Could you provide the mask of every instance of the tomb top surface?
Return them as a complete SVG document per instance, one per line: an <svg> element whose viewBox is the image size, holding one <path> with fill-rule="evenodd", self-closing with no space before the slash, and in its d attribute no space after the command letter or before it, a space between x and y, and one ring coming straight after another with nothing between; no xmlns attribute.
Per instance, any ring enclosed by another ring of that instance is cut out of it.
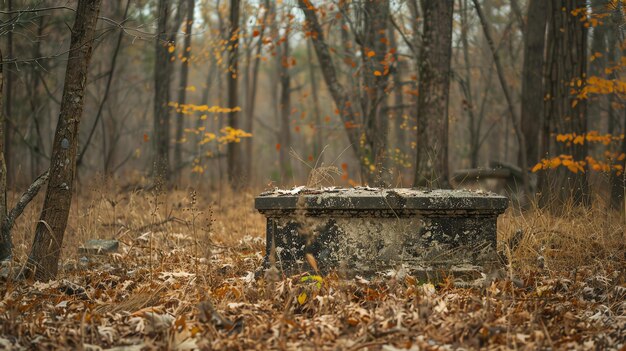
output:
<svg viewBox="0 0 626 351"><path fill-rule="evenodd" d="M483 191L459 190L421 190L406 188L378 188L366 187L344 188L331 187L327 188L308 188L300 186L289 190L277 189L261 193L255 200L255 208L261 212L275 210L293 210L300 208L311 210L421 210L481 210L501 213L508 207L508 201L506 197Z"/></svg>

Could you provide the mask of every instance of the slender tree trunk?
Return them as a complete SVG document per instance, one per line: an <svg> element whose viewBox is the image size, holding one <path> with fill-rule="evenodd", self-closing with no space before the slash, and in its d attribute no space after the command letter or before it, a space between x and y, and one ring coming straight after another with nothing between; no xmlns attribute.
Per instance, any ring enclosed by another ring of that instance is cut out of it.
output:
<svg viewBox="0 0 626 351"><path fill-rule="evenodd" d="M372 0L364 3L363 42L361 46L363 60L365 69L361 75L364 92L361 102L363 112L366 117L365 121L367 140L370 146L371 154L369 158L371 163L368 178L370 184L382 185L385 181L383 179L383 161L386 157L388 133L388 118L384 114L381 108L387 96L385 90L388 84L389 70L389 63L386 56L389 51L389 41L386 34L389 20L389 4L387 0Z"/></svg>
<svg viewBox="0 0 626 351"><path fill-rule="evenodd" d="M616 160L612 161L621 166L621 173L613 169L610 176L611 208L625 211L626 203L625 199L626 195L626 157L620 161ZM610 65L619 65L619 53L620 29L619 25L623 20L622 14L624 9L625 4L618 3L616 8L613 9L612 20L608 32L608 38L607 47L609 51L608 60ZM608 117L609 133L615 136L616 126L619 126L619 119L617 106L620 104L620 97L615 92L609 96L609 110ZM621 133L624 134L626 130L626 109L622 111L622 118ZM622 139L620 150L618 150L618 154L626 155L626 138ZM616 71L612 71L608 78L615 81L619 78ZM626 48L622 47L621 54L622 59L626 57Z"/></svg>
<svg viewBox="0 0 626 351"><path fill-rule="evenodd" d="M394 145L399 153L397 156L401 160L405 155L407 151L406 138L406 130L405 115L403 86L402 83L403 69L398 52L398 45L396 39L396 34L392 25L390 25L388 29L388 35L391 48L395 51L393 55L395 63L395 67L393 71L394 91L394 102L396 106L394 110L394 125L393 125L395 141ZM401 163L397 163L400 171L403 166Z"/></svg>
<svg viewBox="0 0 626 351"><path fill-rule="evenodd" d="M591 35L590 51L591 57L589 61L588 71L588 75L597 77L606 78L607 74L605 72L606 62L609 55L607 43L609 29L610 17L604 19L600 19L598 24L594 26ZM602 117L602 112L607 110L609 96L605 94L593 94L587 98L587 119L589 124L588 128L591 130L601 130L603 123L607 120ZM606 12L609 8L609 4L610 0L591 0L591 7L592 15L597 17L599 13Z"/></svg>
<svg viewBox="0 0 626 351"><path fill-rule="evenodd" d="M587 70L587 29L581 18L586 12L575 14L574 10L586 9L586 0L550 0L549 5L549 26L547 64L545 83L545 124L543 149L545 154L556 152L553 156L563 154L572 156L575 161L584 161L587 154L587 143L566 145L562 143L553 144L555 133L575 133L579 135L585 135L587 131L587 122L586 115L587 104L586 100L578 100L572 88L580 89L584 87ZM556 207L569 200L578 205L588 205L590 201L586 173L580 171L573 173L563 166L555 170L547 170L540 173L540 188L542 195L539 204L543 206L550 205ZM555 173L554 179L548 179L549 173Z"/></svg>
<svg viewBox="0 0 626 351"><path fill-rule="evenodd" d="M170 124L169 92L171 72L170 55L168 51L170 43L168 41L167 28L167 24L170 8L170 2L167 0L159 0L157 10L157 17L158 25L155 51L156 49L155 73L154 124L153 142L155 153L154 157L153 174L155 184L168 183L170 178L169 146Z"/></svg>
<svg viewBox="0 0 626 351"><path fill-rule="evenodd" d="M239 34L239 22L240 0L231 0L230 17L229 58L228 81L228 107L233 108L238 107L238 78L239 74L238 70ZM243 179L242 166L242 147L240 143L229 143L227 146L227 174L232 188L237 189L244 188L248 179ZM235 129L239 129L239 112L233 111L228 114L229 126Z"/></svg>
<svg viewBox="0 0 626 351"><path fill-rule="evenodd" d="M484 34L493 57L493 60L496 67L496 72L498 76L502 90L506 100L510 119L514 128L520 149L525 150L526 148L526 143L512 99L512 95L507 84L504 71L492 37L490 29L479 3L478 0L473 0L474 5L482 25ZM529 196L528 164L525 153L522 153L521 167L522 169L523 188L525 195Z"/></svg>
<svg viewBox="0 0 626 351"><path fill-rule="evenodd" d="M463 107L467 113L468 121L469 143L470 165L473 168L478 167L478 160L480 145L480 131L475 112L473 94L473 88L471 72L471 62L469 50L469 43L468 34L469 28L468 13L470 10L468 4L468 0L460 0L461 10L460 18L461 20L461 42L463 46L464 70L465 75L464 80L461 84L464 92L465 100Z"/></svg>
<svg viewBox="0 0 626 351"><path fill-rule="evenodd" d="M367 175L370 171L365 161L367 154L360 145L360 133L356 127L357 123L357 119L348 95L339 81L336 69L331 57L329 48L325 40L324 33L315 13L316 9L309 0L298 0L299 6L303 10L306 21L306 27L310 35L322 72L326 85L335 104L338 110L346 131L348 138L356 157L359 161L361 175Z"/></svg>
<svg viewBox="0 0 626 351"><path fill-rule="evenodd" d="M4 110L2 108L3 101L4 71L4 65L2 53L0 50L0 224L4 223L8 213L7 202L7 170L5 158L5 141L4 137L6 132L4 127L6 127ZM12 238L2 230L0 232L0 260L4 260L11 256L12 244Z"/></svg>
<svg viewBox="0 0 626 351"><path fill-rule="evenodd" d="M71 54L68 59L61 107L53 145L51 161L50 178L40 219L37 224L33 245L29 257L29 264L30 272L34 274L35 279L42 281L53 279L56 275L71 203L74 184L79 123L82 115L84 102L84 95L96 26L101 0L79 0L76 12L76 18L72 31L70 49Z"/></svg>
<svg viewBox="0 0 626 351"><path fill-rule="evenodd" d="M611 207L614 209L621 209L623 210L626 205L626 199L625 201L626 191L626 158L621 159L623 160L617 162L621 167L621 172L612 171L611 176L611 180L610 184L611 188ZM625 156L626 152L626 138L624 138L621 143L621 147L619 153ZM626 110L622 110L623 118L623 126L622 131L626 130Z"/></svg>
<svg viewBox="0 0 626 351"><path fill-rule="evenodd" d="M12 133L13 109L13 73L10 68L7 72L7 82L6 93L7 95L5 108L6 110L6 114L4 122L5 134L4 132L5 163L7 175L6 182L7 186L11 186L13 182L12 177L14 164L13 163L12 137L13 131ZM7 32L7 52L9 59L14 59L13 54L13 31L12 29ZM7 8L10 13L13 9L13 0L7 0Z"/></svg>
<svg viewBox="0 0 626 351"><path fill-rule="evenodd" d="M186 91L188 82L189 66L189 62L191 55L192 33L194 18L195 0L187 0L187 13L185 27L184 49L182 57L180 72L180 81L178 93L178 104L186 104ZM182 145L184 126L184 116L181 109L178 111L176 121L176 141L174 153L174 163L175 175L178 181L180 181L180 174L182 170L183 163L182 156Z"/></svg>
<svg viewBox="0 0 626 351"><path fill-rule="evenodd" d="M111 59L110 70L102 99L98 107L98 111L84 145L78 155L77 166L80 167L82 163L85 154L89 147L97 126L101 120L105 105L108 99L115 72L119 53L124 36L124 30L120 30L115 48ZM128 0L126 6L123 18L123 20L126 20L130 6L132 0ZM107 174L108 170L105 164L104 173ZM102 135L103 140L106 140L105 135ZM106 147L103 147L103 152L106 152Z"/></svg>
<svg viewBox="0 0 626 351"><path fill-rule="evenodd" d="M41 173L40 164L40 159L41 157L39 153L43 150L40 126L40 114L43 109L40 105L42 102L39 94L40 78L39 67L33 64L31 71L31 79L29 84L31 91L30 95L31 111L30 110L32 121L30 134L34 136L34 149L30 152L31 168L31 178L34 178ZM41 57L41 45L42 41L38 40L33 50L33 57ZM43 30L44 17L42 16L38 20L37 37L42 38Z"/></svg>
<svg viewBox="0 0 626 351"><path fill-rule="evenodd" d="M324 158L322 151L324 147L324 137L323 128L321 120L321 115L318 91L319 87L313 61L312 45L310 41L307 41L307 61L309 68L309 72L311 88L311 92L313 107L313 118L315 126L316 126L315 131L313 153L316 160L316 164L321 165Z"/></svg>
<svg viewBox="0 0 626 351"><path fill-rule="evenodd" d="M279 153L280 170L281 172L280 179L283 184L289 182L293 175L293 171L290 159L289 152L291 148L291 142L290 119L291 114L290 83L291 79L289 70L290 62L290 49L289 45L290 23L288 22L285 31L285 39L282 44L282 49L280 53L277 57L279 71L280 85L280 101L279 105L280 115L280 142L281 146ZM290 21L286 16L283 17L288 21Z"/></svg>
<svg viewBox="0 0 626 351"><path fill-rule="evenodd" d="M264 35L270 10L270 5L269 0L266 0L264 4L265 10L257 43L253 66L251 75L252 75L251 85L246 87L248 90L248 100L246 104L247 108L246 114L246 118L244 122L244 130L254 135L253 131L254 123L253 124L256 101L257 90L263 44ZM250 183L252 180L253 157L253 145L255 141L255 137L243 139L245 151L245 172Z"/></svg>
<svg viewBox="0 0 626 351"><path fill-rule="evenodd" d="M451 68L452 24L454 0L441 0L439 1L422 1L422 6L424 13L424 22L421 58L419 64L419 87L417 141L418 146L415 170L414 186L426 184L431 187L449 188L448 143L448 104Z"/></svg>
<svg viewBox="0 0 626 351"><path fill-rule="evenodd" d="M526 141L526 147L525 151L520 146L518 157L518 162L521 166L522 160L522 152L526 153L527 162L529 166L534 166L539 160L539 139L541 122L543 118L543 105L544 101L543 86L543 73L541 68L544 66L544 57L547 9L547 0L529 0L528 9L527 23L524 40L524 58L522 80L521 127Z"/></svg>

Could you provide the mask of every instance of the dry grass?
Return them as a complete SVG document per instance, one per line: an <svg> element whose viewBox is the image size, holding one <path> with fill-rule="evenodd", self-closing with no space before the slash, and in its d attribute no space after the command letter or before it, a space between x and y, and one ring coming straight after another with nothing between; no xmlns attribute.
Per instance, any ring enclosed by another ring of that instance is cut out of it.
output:
<svg viewBox="0 0 626 351"><path fill-rule="evenodd" d="M163 195L144 191L119 192L111 183L84 190L74 200L64 247L63 268L57 281L44 284L8 280L2 286L0 345L13 347L106 349L126 345L137 345L136 349L336 349L369 350L473 348L509 349L564 348L624 348L626 337L626 269L624 216L598 208L590 210L568 209L566 216L553 216L536 209L521 214L510 211L499 219L499 238L506 252L509 239L520 229L525 235L513 252L508 277L475 289L455 288L449 281L435 286L398 273L374 279L342 280L329 275L319 284L301 281L300 276L254 280L254 272L261 266L264 249L265 220L253 209L253 194L247 193L173 191ZM19 221L15 233L15 261L24 263L41 203L34 203ZM123 243L118 254L82 260L75 248L90 238L117 238ZM307 300L298 301L304 291Z"/></svg>

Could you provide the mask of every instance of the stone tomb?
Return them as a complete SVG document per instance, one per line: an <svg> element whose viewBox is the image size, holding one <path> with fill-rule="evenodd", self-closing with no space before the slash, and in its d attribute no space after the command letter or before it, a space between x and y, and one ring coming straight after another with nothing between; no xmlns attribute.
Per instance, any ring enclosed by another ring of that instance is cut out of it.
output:
<svg viewBox="0 0 626 351"><path fill-rule="evenodd" d="M442 272L465 275L469 273L474 277L497 259L496 250L496 227L498 215L506 210L508 202L506 197L484 192L463 190L418 190L401 188L393 189L372 188L368 187L310 189L300 187L290 190L276 190L262 193L255 200L255 208L267 218L267 245L266 266L275 261L276 268L291 273L312 271L305 254L312 254L320 270L324 272L334 269L361 275L367 275L402 266L406 269L424 274L429 278Z"/></svg>

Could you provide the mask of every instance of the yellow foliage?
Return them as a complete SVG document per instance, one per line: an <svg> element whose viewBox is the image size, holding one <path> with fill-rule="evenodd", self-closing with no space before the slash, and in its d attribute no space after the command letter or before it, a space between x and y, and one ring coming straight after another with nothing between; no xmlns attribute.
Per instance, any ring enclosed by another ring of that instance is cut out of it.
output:
<svg viewBox="0 0 626 351"><path fill-rule="evenodd" d="M244 131L240 129L236 129L229 126L227 126L219 130L223 135L218 138L218 142L223 144L232 143L236 143L240 142L242 138L252 137L252 134Z"/></svg>
<svg viewBox="0 0 626 351"><path fill-rule="evenodd" d="M597 131L589 131L588 133L580 135L576 133L556 134L556 141L559 142L565 143L569 145L570 143L582 145L586 142L589 143L601 143L605 145L608 145L613 142L618 142L624 139L624 134L619 135L605 134L601 134Z"/></svg>
<svg viewBox="0 0 626 351"><path fill-rule="evenodd" d="M617 94L621 96L626 97L626 82L621 80L611 79L606 79L601 77L595 76L591 76L587 78L585 86L581 89L577 96L578 99L587 99L590 94Z"/></svg>
<svg viewBox="0 0 626 351"><path fill-rule="evenodd" d="M619 154L604 153L607 158L607 162L603 161L597 160L591 156L587 156L584 160L573 160L572 155L561 155L547 159L544 158L531 169L532 172L536 172L540 170L544 170L555 169L561 166L566 167L571 172L576 173L580 172L585 173L585 167L595 171L607 172L616 171L619 176L623 170L621 165L612 163L613 160L622 160L626 158L626 154L623 153Z"/></svg>
<svg viewBox="0 0 626 351"><path fill-rule="evenodd" d="M241 108L239 107L230 108L217 106L199 105L191 104L180 104L176 102L171 102L167 105L186 115L191 114L196 112L211 113L228 113L241 111Z"/></svg>

